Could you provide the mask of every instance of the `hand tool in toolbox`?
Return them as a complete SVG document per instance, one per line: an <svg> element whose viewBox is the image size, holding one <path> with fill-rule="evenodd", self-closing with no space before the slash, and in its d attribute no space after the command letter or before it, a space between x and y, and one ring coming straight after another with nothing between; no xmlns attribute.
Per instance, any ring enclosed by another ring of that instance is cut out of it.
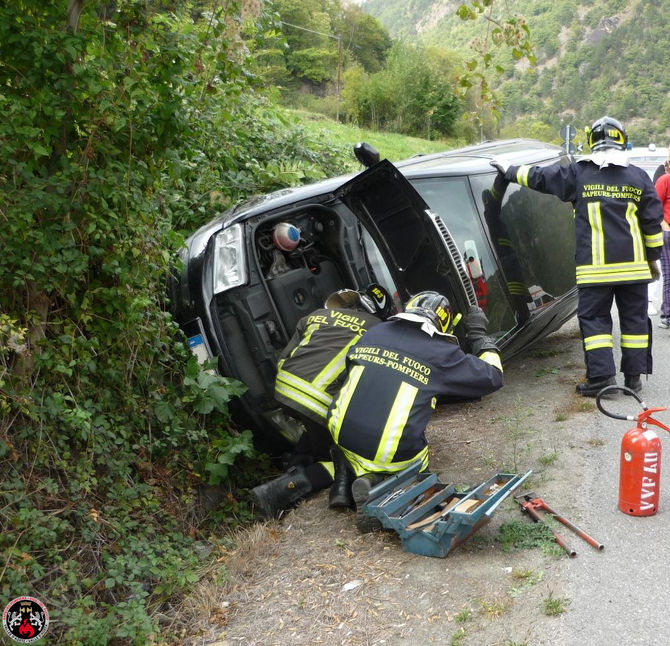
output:
<svg viewBox="0 0 670 646"><path fill-rule="evenodd" d="M400 537L403 551L428 556L444 557L490 520L494 512L503 500L515 490L533 472L529 471L523 476L499 473L477 486L465 491L457 491L453 485L441 483L435 473L418 473L423 464L417 460L404 470L386 479L372 489L363 510L365 514L378 519L384 528L395 530Z"/></svg>
<svg viewBox="0 0 670 646"><path fill-rule="evenodd" d="M526 513L532 518L534 522L542 522L549 527L553 534L558 545L566 551L571 558L576 557L577 553L575 550L568 546L561 536L546 522L544 512L576 533L581 538L601 552L604 548L604 545L595 540L584 531L553 510L543 499L539 497L532 491L528 491L515 495L514 498L521 508L521 511Z"/></svg>

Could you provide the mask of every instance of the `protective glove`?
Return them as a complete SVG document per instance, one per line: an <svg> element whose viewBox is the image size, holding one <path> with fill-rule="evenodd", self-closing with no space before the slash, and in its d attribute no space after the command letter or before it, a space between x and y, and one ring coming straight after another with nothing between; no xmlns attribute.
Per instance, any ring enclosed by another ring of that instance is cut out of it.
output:
<svg viewBox="0 0 670 646"><path fill-rule="evenodd" d="M471 342L471 353L478 357L484 352L495 352L499 354L500 352L496 344L491 338L487 336L483 336Z"/></svg>
<svg viewBox="0 0 670 646"><path fill-rule="evenodd" d="M489 161L490 165L497 169L501 174L505 175L511 164L507 158L503 157L496 157Z"/></svg>
<svg viewBox="0 0 670 646"><path fill-rule="evenodd" d="M466 338L471 342L486 336L488 320L483 310L480 307L472 305L469 309L465 317Z"/></svg>
<svg viewBox="0 0 670 646"><path fill-rule="evenodd" d="M657 264L656 261L651 261L649 262L648 263L649 269L651 273L651 281L653 282L657 280L659 280L661 275Z"/></svg>

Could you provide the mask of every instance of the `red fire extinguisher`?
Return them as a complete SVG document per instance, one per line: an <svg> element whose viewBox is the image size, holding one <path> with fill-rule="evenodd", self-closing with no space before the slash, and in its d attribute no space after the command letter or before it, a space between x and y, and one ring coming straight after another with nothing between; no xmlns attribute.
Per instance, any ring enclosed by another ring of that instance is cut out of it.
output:
<svg viewBox="0 0 670 646"><path fill-rule="evenodd" d="M610 418L632 421L637 420L637 426L628 430L624 435L621 442L620 463L619 496L618 507L624 513L635 516L650 516L657 512L660 493L661 457L661 445L660 438L648 425L653 425L670 432L669 427L651 417L653 413L666 410L666 407L649 408L634 391L626 387L608 386L599 392L596 398L596 403L599 410ZM614 414L604 409L601 403L601 396L620 389L638 400L643 409L639 416Z"/></svg>

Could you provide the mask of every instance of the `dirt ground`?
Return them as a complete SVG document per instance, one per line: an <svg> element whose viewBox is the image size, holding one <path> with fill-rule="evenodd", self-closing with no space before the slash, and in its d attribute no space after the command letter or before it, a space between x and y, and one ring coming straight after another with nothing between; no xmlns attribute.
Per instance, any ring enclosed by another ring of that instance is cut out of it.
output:
<svg viewBox="0 0 670 646"><path fill-rule="evenodd" d="M390 531L360 535L354 525L353 513L328 509L326 490L308 500L276 522L255 525L226 560L230 580L222 587L201 590L201 606L211 619L199 633L183 640L190 645L372 645L407 646L421 644L536 646L555 643L558 613L569 609L569 599L564 596L562 569L580 565L561 551L535 548L503 550L500 528L503 523L530 522L511 497L500 506L489 523L444 559L403 553L398 535ZM577 397L573 388L585 373L577 325L572 321L528 352L505 365L505 387L480 402L438 407L428 429L432 469L443 483L473 486L500 472L521 474L532 468L534 474L521 488L533 490L572 521L580 525L578 486L587 459L600 449L599 441L580 431L580 419L595 412L594 401ZM580 542L577 549L593 549Z"/></svg>

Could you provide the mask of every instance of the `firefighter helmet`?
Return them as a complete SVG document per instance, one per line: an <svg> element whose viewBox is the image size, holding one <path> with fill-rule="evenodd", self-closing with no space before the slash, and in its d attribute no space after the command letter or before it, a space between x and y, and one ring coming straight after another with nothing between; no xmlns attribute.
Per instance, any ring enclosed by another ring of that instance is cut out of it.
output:
<svg viewBox="0 0 670 646"><path fill-rule="evenodd" d="M348 309L364 311L373 314L377 313L373 303L367 295L364 296L357 291L350 289L342 289L329 295L325 302L326 309Z"/></svg>
<svg viewBox="0 0 670 646"><path fill-rule="evenodd" d="M376 314L383 320L385 320L397 312L393 299L387 290L382 286L377 283L370 283L361 295L361 300L367 300L373 307Z"/></svg>
<svg viewBox="0 0 670 646"><path fill-rule="evenodd" d="M608 116L604 116L593 123L588 133L588 142L592 151L610 148L622 150L626 150L627 146L628 138L627 134L621 123L617 120Z"/></svg>
<svg viewBox="0 0 670 646"><path fill-rule="evenodd" d="M449 301L445 296L434 291L424 291L415 295L406 303L405 312L409 314L414 314L420 316L429 320L439 332L446 334L451 333L454 325L452 318L452 309Z"/></svg>

